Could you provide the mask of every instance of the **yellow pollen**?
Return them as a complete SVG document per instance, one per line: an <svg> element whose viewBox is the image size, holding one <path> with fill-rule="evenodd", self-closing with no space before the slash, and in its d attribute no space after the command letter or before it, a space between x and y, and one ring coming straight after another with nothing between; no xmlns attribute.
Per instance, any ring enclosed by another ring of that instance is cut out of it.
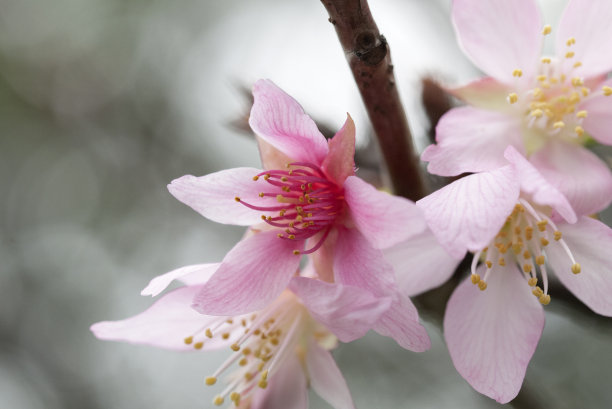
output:
<svg viewBox="0 0 612 409"><path fill-rule="evenodd" d="M259 380L258 386L263 389L265 389L266 388L268 384L267 381L263 380L261 380L260 382Z"/></svg>
<svg viewBox="0 0 612 409"><path fill-rule="evenodd" d="M528 285L531 287L535 287L537 285L538 279L534 277L533 277L528 280Z"/></svg>
<svg viewBox="0 0 612 409"><path fill-rule="evenodd" d="M281 181L285 182L288 181L288 178L284 176L282 178L281 176Z"/></svg>
<svg viewBox="0 0 612 409"><path fill-rule="evenodd" d="M580 86L584 85L584 82L582 78L578 77L573 77L571 81L573 86Z"/></svg>
<svg viewBox="0 0 612 409"><path fill-rule="evenodd" d="M240 346L236 344L232 344L231 347L232 350L234 351L238 351L240 350Z"/></svg>
<svg viewBox="0 0 612 409"><path fill-rule="evenodd" d="M295 239L295 235L291 234L287 236L289 237L288 238L292 240Z"/></svg>
<svg viewBox="0 0 612 409"><path fill-rule="evenodd" d="M523 257L526 259L530 259L531 257L531 253L527 250L523 253Z"/></svg>
<svg viewBox="0 0 612 409"><path fill-rule="evenodd" d="M290 188L288 186L284 186L281 188L284 192L288 192L286 193L290 192Z"/></svg>
<svg viewBox="0 0 612 409"><path fill-rule="evenodd" d="M576 117L579 118L586 118L588 114L586 110L581 110L576 113Z"/></svg>
<svg viewBox="0 0 612 409"><path fill-rule="evenodd" d="M523 271L526 273L530 273L532 269L532 268L530 264L524 264L523 267Z"/></svg>
<svg viewBox="0 0 612 409"><path fill-rule="evenodd" d="M247 365L248 361L246 358L242 358L239 362L240 367L241 366L243 366Z"/></svg>
<svg viewBox="0 0 612 409"><path fill-rule="evenodd" d="M543 291L538 285L532 292L533 295L539 298L542 294L543 296Z"/></svg>
<svg viewBox="0 0 612 409"><path fill-rule="evenodd" d="M573 51L570 51L565 54L565 58L573 58L575 54Z"/></svg>
<svg viewBox="0 0 612 409"><path fill-rule="evenodd" d="M236 195L235 200L236 202L240 202L241 201L240 197L237 197Z"/></svg>
<svg viewBox="0 0 612 409"><path fill-rule="evenodd" d="M223 333L222 336L223 339L226 340L229 338L230 334L228 333Z"/></svg>
<svg viewBox="0 0 612 409"><path fill-rule="evenodd" d="M189 337L184 338L184 343L187 345L191 344L193 341L193 336L189 336Z"/></svg>
<svg viewBox="0 0 612 409"><path fill-rule="evenodd" d="M281 233L278 233L277 236L278 238L282 238L285 236Z"/></svg>
<svg viewBox="0 0 612 409"><path fill-rule="evenodd" d="M514 254L518 255L519 254L521 253L522 249L522 243L514 243L512 247Z"/></svg>
<svg viewBox="0 0 612 409"><path fill-rule="evenodd" d="M545 75L540 75L536 77L537 80L541 82L542 82L547 80L547 76Z"/></svg>
<svg viewBox="0 0 612 409"><path fill-rule="evenodd" d="M194 344L194 348L198 350L202 349L202 348L204 344L203 342L198 342Z"/></svg>
<svg viewBox="0 0 612 409"><path fill-rule="evenodd" d="M543 97L543 93L541 89L539 88L534 88L533 90L533 94L534 98L539 99L542 97Z"/></svg>
<svg viewBox="0 0 612 409"><path fill-rule="evenodd" d="M552 27L549 25L545 25L543 28L542 33L543 35L547 35L551 33L552 31Z"/></svg>
<svg viewBox="0 0 612 409"><path fill-rule="evenodd" d="M546 294L544 294L539 297L539 300L542 305L547 305L549 304L551 299L550 295Z"/></svg>
<svg viewBox="0 0 612 409"><path fill-rule="evenodd" d="M501 258L499 258L498 262L500 266L505 266L506 262L505 264L505 260L502 256Z"/></svg>
<svg viewBox="0 0 612 409"><path fill-rule="evenodd" d="M218 396L214 399L213 403L217 406L221 406L224 402L224 398L222 396Z"/></svg>
<svg viewBox="0 0 612 409"><path fill-rule="evenodd" d="M213 336L213 334L211 330L210 329L206 329L205 334L208 338L212 338Z"/></svg>
<svg viewBox="0 0 612 409"><path fill-rule="evenodd" d="M575 132L579 137L583 135L585 131L584 130L581 126L576 126L574 130Z"/></svg>
<svg viewBox="0 0 612 409"><path fill-rule="evenodd" d="M612 95L612 87L608 86L603 86L602 89L603 93L605 96L609 96Z"/></svg>
<svg viewBox="0 0 612 409"><path fill-rule="evenodd" d="M578 67L582 66L582 63L579 61L578 61L574 63L573 66L574 68L578 68Z"/></svg>
<svg viewBox="0 0 612 409"><path fill-rule="evenodd" d="M293 254L296 255L300 255L300 251L298 250L293 250Z"/></svg>
<svg viewBox="0 0 612 409"><path fill-rule="evenodd" d="M239 402L241 397L240 393L236 392L232 392L230 395L230 400L231 400L237 405Z"/></svg>
<svg viewBox="0 0 612 409"><path fill-rule="evenodd" d="M560 129L564 127L565 125L566 124L562 121L558 121L553 124L553 128L558 129Z"/></svg>
<svg viewBox="0 0 612 409"><path fill-rule="evenodd" d="M544 255L540 255L536 257L536 264L540 265L544 265L545 263L545 257Z"/></svg>
<svg viewBox="0 0 612 409"><path fill-rule="evenodd" d="M532 111L531 112L531 116L538 118L542 117L543 115L543 111L540 109L536 109Z"/></svg>
<svg viewBox="0 0 612 409"><path fill-rule="evenodd" d="M519 78L517 77L521 77L523 74L523 73L521 69L514 69L513 72L513 76Z"/></svg>
<svg viewBox="0 0 612 409"><path fill-rule="evenodd" d="M249 381L253 379L253 374L249 372L246 372L244 376L247 381Z"/></svg>
<svg viewBox="0 0 612 409"><path fill-rule="evenodd" d="M571 270L573 274L579 274L581 272L581 268L580 264L576 263L572 265Z"/></svg>
<svg viewBox="0 0 612 409"><path fill-rule="evenodd" d="M538 222L537 223L538 229L540 232L544 232L546 229L547 224L547 220L542 220Z"/></svg>
<svg viewBox="0 0 612 409"><path fill-rule="evenodd" d="M263 198L265 196L263 192L260 192L259 195L260 198Z"/></svg>
<svg viewBox="0 0 612 409"><path fill-rule="evenodd" d="M568 47L576 43L576 39L574 37L570 37L567 41L566 44Z"/></svg>
<svg viewBox="0 0 612 409"><path fill-rule="evenodd" d="M260 176L253 176L252 180L254 181L258 181L259 177Z"/></svg>
<svg viewBox="0 0 612 409"><path fill-rule="evenodd" d="M549 243L549 241L545 238L542 237L540 240L542 246L547 246Z"/></svg>
<svg viewBox="0 0 612 409"><path fill-rule="evenodd" d="M479 289L482 291L486 290L487 286L487 283L483 281L479 281L478 284Z"/></svg>
<svg viewBox="0 0 612 409"><path fill-rule="evenodd" d="M555 241L559 241L562 237L562 233L558 230L554 232L554 239Z"/></svg>
<svg viewBox="0 0 612 409"><path fill-rule="evenodd" d="M545 64L549 64L551 63L551 59L547 57L543 57L541 60L541 62Z"/></svg>
<svg viewBox="0 0 612 409"><path fill-rule="evenodd" d="M206 385L211 386L215 384L217 380L217 378L215 377L207 377L205 380Z"/></svg>
<svg viewBox="0 0 612 409"><path fill-rule="evenodd" d="M268 181L267 180L272 176L270 174L265 174L264 176L264 180Z"/></svg>
<svg viewBox="0 0 612 409"><path fill-rule="evenodd" d="M487 259L486 264L488 268L492 268L492 263L489 259L488 261Z"/></svg>
<svg viewBox="0 0 612 409"><path fill-rule="evenodd" d="M478 284L480 281L480 276L477 274L472 274L471 277L471 282L474 284Z"/></svg>
<svg viewBox="0 0 612 409"><path fill-rule="evenodd" d="M252 350L251 349L247 347L242 350L243 355L247 356L251 354Z"/></svg>
<svg viewBox="0 0 612 409"><path fill-rule="evenodd" d="M517 102L518 100L518 95L515 93L510 93L508 96L508 102L511 104L513 104Z"/></svg>

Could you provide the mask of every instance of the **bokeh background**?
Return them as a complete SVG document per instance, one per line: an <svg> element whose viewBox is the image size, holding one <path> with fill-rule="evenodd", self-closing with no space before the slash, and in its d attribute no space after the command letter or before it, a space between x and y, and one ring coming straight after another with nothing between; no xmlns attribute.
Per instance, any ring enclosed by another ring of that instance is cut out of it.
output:
<svg viewBox="0 0 612 409"><path fill-rule="evenodd" d="M295 97L315 119L333 131L343 123L347 110L357 123L362 173L375 180L379 153L372 146L368 121L334 31L321 4L315 0L175 0L0 0L0 409L111 408L208 408L217 390L205 387L204 380L222 361L226 353L181 353L96 340L87 328L95 321L124 318L145 309L152 301L138 294L152 277L183 265L220 260L241 235L243 229L211 223L174 199L166 190L166 183L184 174L200 175L230 167L259 165L255 142L243 129L250 105L248 89L258 78L270 78ZM417 300L433 342L432 350L421 355L404 351L392 341L374 334L340 348L334 353L359 408L496 408L502 406L474 392L454 370L437 324L448 286ZM547 324L518 399L508 406L519 408L607 408L612 400L612 321L596 316L566 293L553 294L553 302L547 308ZM398 83L419 148L426 146L428 123L421 104L421 79L427 75L447 83L459 83L479 75L457 48L449 18L450 0L370 0L370 6L380 29L391 45ZM548 23L556 21L566 1L542 1ZM313 394L311 408L330 408ZM598 152L610 162L610 150Z"/></svg>

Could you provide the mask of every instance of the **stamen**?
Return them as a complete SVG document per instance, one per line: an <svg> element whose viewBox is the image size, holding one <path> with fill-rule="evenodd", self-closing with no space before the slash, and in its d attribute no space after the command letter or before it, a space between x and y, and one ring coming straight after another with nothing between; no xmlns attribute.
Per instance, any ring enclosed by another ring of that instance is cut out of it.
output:
<svg viewBox="0 0 612 409"><path fill-rule="evenodd" d="M605 96L609 96L612 95L612 87L608 86L603 86L602 89L603 93Z"/></svg>
<svg viewBox="0 0 612 409"><path fill-rule="evenodd" d="M522 70L520 69L514 69L513 72L513 76L518 78L522 76L523 74Z"/></svg>
<svg viewBox="0 0 612 409"><path fill-rule="evenodd" d="M542 34L545 35L549 35L552 31L552 27L550 25L546 25L543 27Z"/></svg>

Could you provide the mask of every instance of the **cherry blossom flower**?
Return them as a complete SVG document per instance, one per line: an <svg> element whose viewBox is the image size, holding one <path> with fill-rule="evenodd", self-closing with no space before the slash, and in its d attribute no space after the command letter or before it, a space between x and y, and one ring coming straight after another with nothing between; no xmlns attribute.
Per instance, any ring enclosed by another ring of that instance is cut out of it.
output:
<svg viewBox="0 0 612 409"><path fill-rule="evenodd" d="M505 165L503 153L508 144L527 156L545 177L566 196L576 211L581 214L594 213L606 208L612 200L612 173L600 159L582 146L592 138L603 144L612 145L612 80L605 77L612 69L612 54L605 52L612 33L609 17L612 13L612 2L605 0L570 0L556 29L555 56L541 56L543 38L554 30L549 26L543 26L536 0L493 0L484 2L477 0L453 0L452 17L459 42L466 54L488 77L450 91L471 105L452 109L442 118L437 128L436 145L428 146L421 158L429 162L428 172L451 177L466 172L489 171Z"/></svg>
<svg viewBox="0 0 612 409"><path fill-rule="evenodd" d="M510 401L519 391L529 362L535 350L544 326L544 312L542 306L551 303L549 291L549 272L554 271L559 281L596 313L612 317L612 266L608 254L612 246L612 229L597 220L582 216L578 217L563 194L547 181L520 153L511 146L505 150L506 165L500 168L471 175L458 180L418 202L434 234L451 255L462 258L468 250L474 253L471 277L460 284L448 301L444 322L444 332L453 363L461 375L478 391L503 403Z"/></svg>
<svg viewBox="0 0 612 409"><path fill-rule="evenodd" d="M392 305L376 330L395 339L403 346L415 350L426 350L423 334L409 334L418 317L409 299L400 295L397 290L392 267L385 260L382 250L398 244L425 230L426 224L421 212L413 202L381 192L357 177L354 170L355 129L350 115L344 125L328 143L313 121L296 101L268 80L259 80L254 87L254 102L249 123L257 135L264 169L244 168L230 169L199 177L188 175L173 181L168 188L174 196L209 219L222 223L253 226L251 231L258 231L240 242L227 254L217 272L195 297L195 308L203 314L239 314L262 308L278 297L288 284L298 267L302 255L311 255L317 268L317 278L329 282L359 287L379 297L392 297ZM418 343L410 341L416 336Z"/></svg>
<svg viewBox="0 0 612 409"><path fill-rule="evenodd" d="M389 306L390 301L383 302L366 291L351 287L331 284L303 277L294 277L291 282L292 291L286 290L274 301L259 311L238 315L209 316L200 314L191 308L193 298L221 264L203 264L180 268L155 278L143 291L142 295L158 295L174 280L178 279L186 285L164 295L148 309L139 315L120 321L101 322L93 325L90 330L100 339L121 341L183 351L204 351L229 347L233 353L216 371L204 380L208 386L216 385L221 377L226 378L225 386L214 399L216 406L232 401L235 406L246 409L283 409L287 407L307 408L307 390L308 384L336 409L349 409L354 407L348 388L329 351L337 345L337 337L347 342L363 335Z"/></svg>

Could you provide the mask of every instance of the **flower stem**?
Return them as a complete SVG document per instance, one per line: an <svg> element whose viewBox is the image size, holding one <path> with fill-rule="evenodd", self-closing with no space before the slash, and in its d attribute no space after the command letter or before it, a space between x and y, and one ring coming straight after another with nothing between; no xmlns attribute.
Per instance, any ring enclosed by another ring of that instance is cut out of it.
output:
<svg viewBox="0 0 612 409"><path fill-rule="evenodd" d="M414 200L417 200L424 196L425 191L420 169L418 157L413 146L412 139L405 112L398 93L390 56L389 46L385 38L381 35L371 14L366 0L321 0L330 17L329 21L334 26L365 105L384 157L395 194Z"/></svg>

